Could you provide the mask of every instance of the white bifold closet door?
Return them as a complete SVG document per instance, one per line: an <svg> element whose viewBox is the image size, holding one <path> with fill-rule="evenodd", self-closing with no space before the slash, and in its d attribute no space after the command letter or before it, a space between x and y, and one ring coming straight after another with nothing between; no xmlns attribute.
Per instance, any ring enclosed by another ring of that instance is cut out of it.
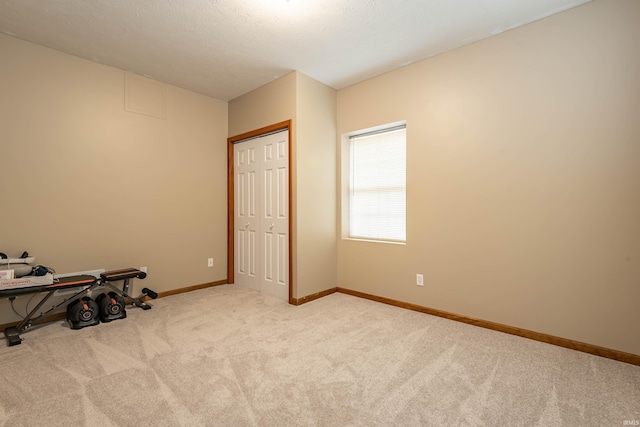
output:
<svg viewBox="0 0 640 427"><path fill-rule="evenodd" d="M234 226L235 238L234 275L236 284L254 289L281 299L288 300L289 294L288 276L289 262L289 225L288 144L289 131L285 130L234 144Z"/></svg>

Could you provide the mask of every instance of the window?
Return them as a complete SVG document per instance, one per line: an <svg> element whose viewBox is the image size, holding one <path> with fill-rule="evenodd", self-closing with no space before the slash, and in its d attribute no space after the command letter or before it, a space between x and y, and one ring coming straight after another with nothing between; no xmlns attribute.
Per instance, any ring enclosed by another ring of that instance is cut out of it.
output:
<svg viewBox="0 0 640 427"><path fill-rule="evenodd" d="M378 130L349 135L349 212L348 219L349 227L348 238L401 242L406 242L406 127L405 124Z"/></svg>

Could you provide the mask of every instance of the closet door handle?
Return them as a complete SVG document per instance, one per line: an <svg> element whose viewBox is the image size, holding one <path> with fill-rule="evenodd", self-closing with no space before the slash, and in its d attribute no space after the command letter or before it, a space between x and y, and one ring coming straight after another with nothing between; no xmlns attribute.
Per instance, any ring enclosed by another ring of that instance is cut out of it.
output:
<svg viewBox="0 0 640 427"><path fill-rule="evenodd" d="M275 228L274 227L274 225L272 222L269 227L271 229Z"/></svg>

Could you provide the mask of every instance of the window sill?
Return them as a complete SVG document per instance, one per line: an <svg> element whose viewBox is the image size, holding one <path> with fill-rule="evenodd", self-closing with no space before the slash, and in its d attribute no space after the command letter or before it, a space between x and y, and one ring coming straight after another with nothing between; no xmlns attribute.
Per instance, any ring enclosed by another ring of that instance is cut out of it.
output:
<svg viewBox="0 0 640 427"><path fill-rule="evenodd" d="M343 237L342 240L351 241L363 242L372 243L380 243L384 244L401 245L403 246L406 245L406 241L381 240L371 239L361 238L347 237Z"/></svg>

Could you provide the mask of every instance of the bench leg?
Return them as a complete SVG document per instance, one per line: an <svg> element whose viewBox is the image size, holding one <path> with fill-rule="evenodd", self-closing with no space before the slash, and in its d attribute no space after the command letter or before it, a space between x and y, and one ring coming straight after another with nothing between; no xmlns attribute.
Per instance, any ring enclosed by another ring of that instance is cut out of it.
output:
<svg viewBox="0 0 640 427"><path fill-rule="evenodd" d="M10 327L5 329L4 333L6 338L7 338L8 344L9 346L13 346L18 345L22 343L22 339L19 335L19 331L17 327L13 326L15 327Z"/></svg>
<svg viewBox="0 0 640 427"><path fill-rule="evenodd" d="M142 301L143 296L137 298L131 297L126 291L128 290L127 282L123 289L119 289L110 282L104 282L102 285L112 289L114 291L126 299L127 299L135 306L142 308L144 310L152 309L152 305ZM124 281L128 282L128 280Z"/></svg>

